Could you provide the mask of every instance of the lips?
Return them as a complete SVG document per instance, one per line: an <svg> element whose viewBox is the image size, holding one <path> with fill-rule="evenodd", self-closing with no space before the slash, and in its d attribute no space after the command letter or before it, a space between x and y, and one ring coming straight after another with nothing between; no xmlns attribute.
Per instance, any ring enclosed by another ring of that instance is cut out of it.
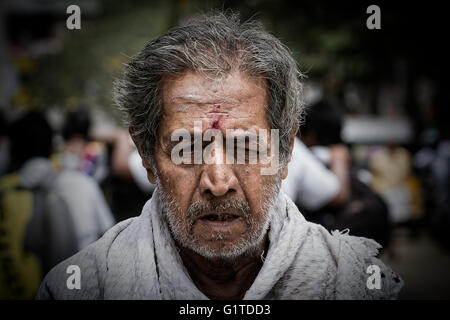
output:
<svg viewBox="0 0 450 320"><path fill-rule="evenodd" d="M198 221L203 225L208 227L217 229L218 228L223 228L228 227L242 220L241 216L238 215L233 213L208 213L199 218Z"/></svg>
<svg viewBox="0 0 450 320"><path fill-rule="evenodd" d="M213 213L205 215L199 219L203 219L211 221L228 221L239 217L238 215L230 213Z"/></svg>

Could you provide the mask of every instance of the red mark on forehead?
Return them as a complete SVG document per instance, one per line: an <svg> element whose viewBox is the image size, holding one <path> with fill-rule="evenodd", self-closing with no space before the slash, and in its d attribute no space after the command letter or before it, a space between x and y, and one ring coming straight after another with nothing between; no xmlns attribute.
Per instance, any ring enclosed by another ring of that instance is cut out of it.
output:
<svg viewBox="0 0 450 320"><path fill-rule="evenodd" d="M210 121L211 127L214 129L219 129L220 126L220 122L222 117L220 114L219 116L213 117Z"/></svg>
<svg viewBox="0 0 450 320"><path fill-rule="evenodd" d="M210 122L211 128L215 129L219 129L222 116L223 115L216 115L217 113L221 113L220 108L221 110L221 105L219 104L215 104L210 107L211 109L208 113L210 116Z"/></svg>
<svg viewBox="0 0 450 320"><path fill-rule="evenodd" d="M219 129L219 120L215 120L212 124L212 128L215 129Z"/></svg>

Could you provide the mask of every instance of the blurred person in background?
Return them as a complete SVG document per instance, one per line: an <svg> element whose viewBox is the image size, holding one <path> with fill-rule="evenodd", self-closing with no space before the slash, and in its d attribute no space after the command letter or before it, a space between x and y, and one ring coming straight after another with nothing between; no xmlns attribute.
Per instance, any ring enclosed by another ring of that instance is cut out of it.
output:
<svg viewBox="0 0 450 320"><path fill-rule="evenodd" d="M434 198L435 202L435 211L432 216L432 224L433 230L440 240L448 246L450 246L450 241L448 236L450 229L450 135L446 135L439 143L437 147L435 160L433 162L431 171L433 182L434 180L436 193Z"/></svg>
<svg viewBox="0 0 450 320"><path fill-rule="evenodd" d="M375 151L369 161L370 169L373 175L372 186L383 198L386 202L389 208L390 219L393 224L403 223L411 220L414 215L413 198L413 191L411 187L412 179L412 158L410 152L406 149L394 143L390 143L386 147L382 147Z"/></svg>
<svg viewBox="0 0 450 320"><path fill-rule="evenodd" d="M151 195L155 187L155 185L149 182L145 168L142 164L142 159L128 131L124 129L118 129L116 132L116 136L113 155L113 169L117 176L133 180L141 191L149 195Z"/></svg>
<svg viewBox="0 0 450 320"><path fill-rule="evenodd" d="M147 180L147 172L142 164L142 159L128 131L122 128L117 127L105 134L99 135L96 136L98 140L103 141L111 145L113 149L112 152L112 158L111 167L114 174L118 177L127 180L133 181L141 192L150 195L156 187Z"/></svg>
<svg viewBox="0 0 450 320"><path fill-rule="evenodd" d="M419 172L422 178L424 197L427 203L427 216L432 232L442 244L450 248L450 240L448 236L450 229L450 130L445 119L440 120L439 136L430 143L426 145L418 152L414 155L414 166Z"/></svg>
<svg viewBox="0 0 450 320"><path fill-rule="evenodd" d="M328 100L324 99L307 108L305 119L300 128L300 135L294 147L293 156L289 165L290 173L286 181L288 186L294 186L289 189L295 202L308 220L322 224L330 231L335 230L349 229L352 234L374 239L385 247L388 243L390 235L390 225L388 219L388 211L385 202L359 179L357 170L352 167L351 157L348 149L341 139L342 121L342 110ZM294 151L297 146L302 152Z"/></svg>
<svg viewBox="0 0 450 320"><path fill-rule="evenodd" d="M91 123L91 119L89 111L85 109L78 109L67 114L66 121L63 129L64 145L62 154L60 155L62 167L55 182L59 194L66 200L75 225L78 247L79 250L101 237L105 231L114 225L115 219L112 213L96 178L103 181L106 170L106 165L103 160L105 157L102 146L98 141L93 141L89 138L89 134Z"/></svg>
<svg viewBox="0 0 450 320"><path fill-rule="evenodd" d="M106 152L102 144L89 138L92 120L90 112L85 108L79 108L75 110L67 113L62 134L64 141L63 151L59 156L60 165L64 168L78 171L94 178L99 184L104 180L108 173Z"/></svg>
<svg viewBox="0 0 450 320"><path fill-rule="evenodd" d="M292 159L289 165L289 174L286 180L283 181L282 187L295 203L300 204L300 207L308 211L316 211L326 206L337 207L346 204L349 198L350 188L348 175L349 159L348 151L344 148L340 147L335 147L333 152L328 154L333 168L335 172L329 169L303 142L299 137L295 137Z"/></svg>
<svg viewBox="0 0 450 320"><path fill-rule="evenodd" d="M128 131L119 127L115 127L104 130L94 130L93 135L96 140L104 143L110 147L111 161L110 165L111 171L109 182L106 187L112 195L110 200L111 206L117 221L121 221L137 215L136 214L151 196L156 186L148 181L146 169L142 166L142 159Z"/></svg>
<svg viewBox="0 0 450 320"><path fill-rule="evenodd" d="M52 130L42 113L32 112L25 115L10 126L9 130L11 165L12 172L0 179L0 299L32 299L43 276L55 265L76 252L78 248L73 217L69 211L67 203L59 193L55 184L58 175L55 171L49 159L52 149Z"/></svg>

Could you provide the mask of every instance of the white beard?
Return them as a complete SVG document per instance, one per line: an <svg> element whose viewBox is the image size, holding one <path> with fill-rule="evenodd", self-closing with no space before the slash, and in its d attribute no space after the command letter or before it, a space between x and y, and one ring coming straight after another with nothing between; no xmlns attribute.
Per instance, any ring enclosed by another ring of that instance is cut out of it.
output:
<svg viewBox="0 0 450 320"><path fill-rule="evenodd" d="M271 210L278 196L281 185L281 171L276 175L273 184L262 186L262 202L261 206L262 214L262 223L257 223L248 212L246 222L249 230L239 241L226 249L212 249L198 244L198 238L192 234L191 230L192 224L192 220L188 223L180 221L177 217L181 216L186 217L186 214L180 215L181 211L172 194L166 191L160 182L158 175L156 175L156 179L157 185L160 191L164 217L168 224L172 235L177 242L185 247L190 249L202 256L211 260L220 259L227 261L233 261L240 257L253 254L260 246L266 235L271 221ZM223 234L217 234L216 240L221 240ZM235 206L230 206L234 208L244 210ZM247 202L248 210L250 209Z"/></svg>

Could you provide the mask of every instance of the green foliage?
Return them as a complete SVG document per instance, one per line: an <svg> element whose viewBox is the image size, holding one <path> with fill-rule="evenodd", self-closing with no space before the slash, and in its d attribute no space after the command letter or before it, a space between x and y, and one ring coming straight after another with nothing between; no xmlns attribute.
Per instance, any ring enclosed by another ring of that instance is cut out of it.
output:
<svg viewBox="0 0 450 320"><path fill-rule="evenodd" d="M165 20L167 13L163 7L140 7L128 11L93 19L86 19L82 21L82 29L72 31L65 29L63 42L64 46L61 53L54 55L48 55L36 60L29 81L25 81L25 89L39 105L52 106L56 105L69 109L81 104L96 107L106 108L117 118L119 114L112 101L112 84L115 78L120 76L123 63L125 63L143 47L147 42L161 33L168 27Z"/></svg>

